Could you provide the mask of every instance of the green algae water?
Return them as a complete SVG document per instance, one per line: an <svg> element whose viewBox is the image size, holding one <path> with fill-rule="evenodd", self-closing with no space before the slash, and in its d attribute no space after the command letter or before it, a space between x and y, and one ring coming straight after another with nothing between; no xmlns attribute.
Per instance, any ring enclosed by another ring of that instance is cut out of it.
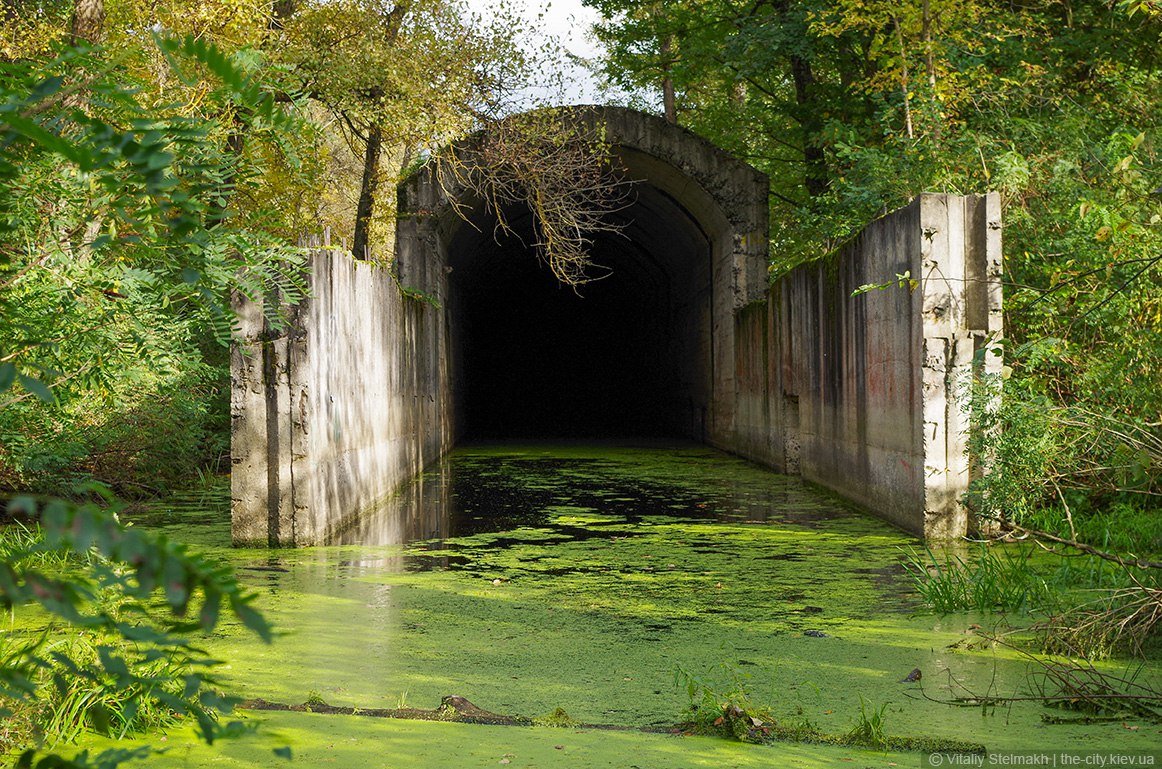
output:
<svg viewBox="0 0 1162 769"><path fill-rule="evenodd" d="M691 681L723 697L744 695L784 724L836 735L847 734L869 708L883 713L884 734L930 741L975 742L991 751L1066 750L1162 751L1162 726L1123 721L1086 725L1052 723L1071 713L1024 701L989 707L988 698L1027 696L1038 684L1021 655L983 639L989 617L925 613L900 562L920 542L826 493L699 445L639 445L497 445L459 448L378 512L345 531L334 546L297 550L230 549L228 500L221 486L142 511L135 519L234 564L280 633L271 646L230 625L203 642L227 664L222 674L235 694L284 703L315 701L356 708L436 707L445 695L459 695L492 712L537 717L562 708L574 722L625 727L626 731L471 726L304 713L251 712L247 717L262 724L257 735L208 750L183 734L169 735L159 766L283 766L270 748L290 746L299 764L347 766L689 767L920 765L920 754L877 752L833 745L744 745L730 741L627 730L649 728L664 731L688 718L689 694L679 683ZM1159 666L1153 663L1129 670L1141 681L1160 683Z"/></svg>

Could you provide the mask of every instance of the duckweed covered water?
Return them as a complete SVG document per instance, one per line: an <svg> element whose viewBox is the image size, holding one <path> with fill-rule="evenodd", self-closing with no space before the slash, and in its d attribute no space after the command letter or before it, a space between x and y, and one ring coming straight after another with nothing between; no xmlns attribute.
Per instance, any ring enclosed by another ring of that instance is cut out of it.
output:
<svg viewBox="0 0 1162 769"><path fill-rule="evenodd" d="M444 695L458 694L493 712L536 717L561 708L576 721L632 727L673 725L683 719L688 695L674 684L681 670L723 694L742 690L785 724L803 724L838 735L857 722L862 704L884 710L887 735L980 742L991 751L1104 749L1162 751L1162 726L1147 723L1049 724L1041 716L1071 716L1027 701L987 709L941 704L956 697L1021 695L1036 685L1019 654L984 641L989 618L956 615L940 618L923 612L899 561L918 541L818 490L700 446L500 446L460 448L385 509L344 534L345 545L289 551L230 549L228 503L221 487L144 512L137 519L231 561L262 596L262 607L282 633L269 647L231 625L206 642L228 664L225 676L242 696L299 704L314 695L335 706L434 708ZM514 767L669 766L881 765L921 760L830 746L752 746L642 733L481 727L289 713L262 713L263 736L215 751L183 746L168 759L187 765L272 763L268 746L289 743L309 765L372 766L494 765L506 756ZM1153 664L1135 674L1159 680L1159 667ZM902 682L916 667L924 674L919 682Z"/></svg>

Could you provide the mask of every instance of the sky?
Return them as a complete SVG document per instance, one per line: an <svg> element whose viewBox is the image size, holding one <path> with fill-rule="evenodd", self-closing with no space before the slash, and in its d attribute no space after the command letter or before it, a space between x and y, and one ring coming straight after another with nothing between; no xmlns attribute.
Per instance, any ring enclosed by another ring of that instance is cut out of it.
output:
<svg viewBox="0 0 1162 769"><path fill-rule="evenodd" d="M601 47L588 31L600 17L595 10L582 6L581 0L510 0L512 5L521 8L530 28L539 30L540 39L557 37L565 50L577 57L591 59L599 57L602 51ZM565 104L603 103L609 101L609 94L603 90L597 80L581 66L565 63L565 73L568 83L565 95L550 95L555 103ZM488 9L496 4L498 0L468 0L469 7L476 12L487 13Z"/></svg>

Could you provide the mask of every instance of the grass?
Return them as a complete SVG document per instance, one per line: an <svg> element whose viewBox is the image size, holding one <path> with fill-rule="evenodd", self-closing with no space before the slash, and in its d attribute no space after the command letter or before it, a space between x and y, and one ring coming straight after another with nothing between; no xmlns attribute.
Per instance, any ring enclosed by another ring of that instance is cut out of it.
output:
<svg viewBox="0 0 1162 769"><path fill-rule="evenodd" d="M1140 556L1162 555L1162 515L1158 515L1157 509L1120 502L1115 502L1102 509L1083 515L1075 515L1076 538L1106 551L1124 553L1134 553ZM1033 523L1039 527L1065 535L1070 533L1059 524L1063 516L1053 509Z"/></svg>
<svg viewBox="0 0 1162 769"><path fill-rule="evenodd" d="M62 570L70 566L84 561L83 557L75 553L56 548L52 548L46 545L40 528L37 524L15 519L4 521L0 518L0 560L21 569L52 570Z"/></svg>
<svg viewBox="0 0 1162 769"><path fill-rule="evenodd" d="M91 579L86 569L98 568L112 580L123 578L115 566L91 552L80 553L46 546L40 527L15 520L0 527L0 556L22 576L35 572L48 580L68 580L79 593L73 609L89 618L83 626L49 618L34 607L17 624L15 604L10 607L10 631L0 635L0 755L36 744L52 746L75 741L85 730L117 738L173 726L189 714L212 720L209 708L220 696L203 688L195 700L190 693L193 682L214 683L203 671L211 664L197 658L200 652L183 642L166 641L153 623L152 606L123 596L114 586Z"/></svg>
<svg viewBox="0 0 1162 769"><path fill-rule="evenodd" d="M861 694L860 699L860 710L857 723L847 735L851 744L860 745L876 748L885 748L888 744L888 739L885 732L885 714L888 704L884 703L877 708L869 708Z"/></svg>
<svg viewBox="0 0 1162 769"><path fill-rule="evenodd" d="M960 611L994 612L1000 610L1019 610L1043 603L1052 590L1031 563L1032 549L1026 548L995 547L981 543L971 558L951 553L939 558L928 546L921 552L912 551L904 560L904 567L912 578L914 587L932 609L941 614L948 614Z"/></svg>
<svg viewBox="0 0 1162 769"><path fill-rule="evenodd" d="M44 650L47 656L59 662L51 673L54 691L49 700L49 716L43 729L52 742L72 742L86 729L118 738L171 726L182 719L168 703L181 697L188 666L170 656L140 657L133 645L116 636L81 631L49 644ZM117 667L119 658L132 670L136 680L130 685L120 684L108 669Z"/></svg>
<svg viewBox="0 0 1162 769"><path fill-rule="evenodd" d="M1047 653L1101 660L1124 652L1141 657L1156 645L1162 624L1162 586L1153 570L1129 568L1094 557L1057 558L1051 569L1034 567L1031 548L980 544L972 557L950 555L940 558L930 549L910 553L903 563L917 590L931 609L943 615L965 610L986 613L1009 611L1024 611L1044 616L1032 626L1039 648Z"/></svg>
<svg viewBox="0 0 1162 769"><path fill-rule="evenodd" d="M26 670L27 680L37 686L37 696L21 696L19 686L8 688L9 696L0 696L0 713L4 726L0 731L0 754L41 743L50 747L75 741L85 730L119 739L127 736L172 726L183 718L170 706L180 699L189 669L182 661L168 655L141 655L134 645L117 636L101 631L71 629L52 640L29 641L11 633L0 637L0 657L7 659L19 647L32 643L47 667ZM132 683L109 672L119 666L133 672Z"/></svg>

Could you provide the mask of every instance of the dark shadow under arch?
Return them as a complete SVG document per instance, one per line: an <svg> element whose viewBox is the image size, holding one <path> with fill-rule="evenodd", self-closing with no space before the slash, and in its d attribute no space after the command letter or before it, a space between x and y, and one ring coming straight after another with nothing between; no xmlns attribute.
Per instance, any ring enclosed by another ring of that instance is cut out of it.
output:
<svg viewBox="0 0 1162 769"><path fill-rule="evenodd" d="M527 210L516 209L504 212L515 233L496 235L494 218L484 214L456 229L448 248L448 300L454 349L453 392L459 433L468 438L682 436L703 439L710 373L711 241L690 214L669 196L645 182L634 186L629 205L609 217L619 231L600 234L592 248L596 279L575 291L559 283L528 244L533 242L532 218Z"/></svg>

